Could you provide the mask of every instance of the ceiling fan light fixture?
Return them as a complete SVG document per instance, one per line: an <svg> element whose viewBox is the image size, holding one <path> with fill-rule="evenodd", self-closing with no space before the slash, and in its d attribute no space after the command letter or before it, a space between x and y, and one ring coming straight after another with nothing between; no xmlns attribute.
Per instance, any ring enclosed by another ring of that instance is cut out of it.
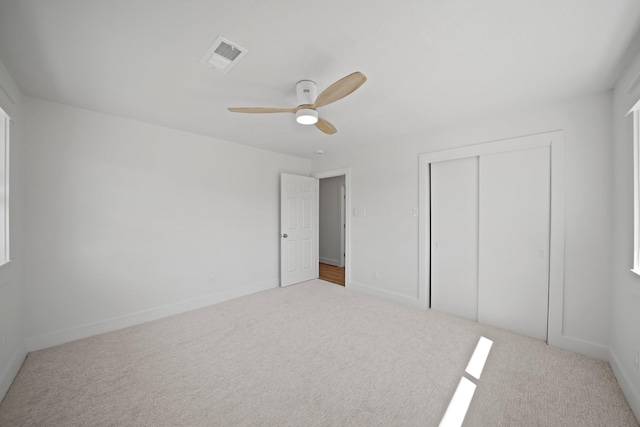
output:
<svg viewBox="0 0 640 427"><path fill-rule="evenodd" d="M306 125L312 125L318 123L318 114L316 110L310 109L301 109L296 112L296 121L301 124Z"/></svg>
<svg viewBox="0 0 640 427"><path fill-rule="evenodd" d="M367 79L365 75L357 71L333 83L318 95L316 83L310 80L301 80L296 85L297 107L289 108L252 107L232 108L228 108L228 111L242 113L295 113L297 123L305 125L314 125L320 131L328 135L334 135L337 131L336 127L325 119L320 119L316 109L333 103L351 94L363 84Z"/></svg>

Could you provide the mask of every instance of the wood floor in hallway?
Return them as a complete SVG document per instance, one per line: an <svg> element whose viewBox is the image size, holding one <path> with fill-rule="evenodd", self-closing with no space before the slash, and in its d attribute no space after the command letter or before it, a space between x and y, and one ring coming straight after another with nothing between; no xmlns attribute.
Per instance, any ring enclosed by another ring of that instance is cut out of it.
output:
<svg viewBox="0 0 640 427"><path fill-rule="evenodd" d="M345 286L345 268L322 263L319 263L319 278L323 280Z"/></svg>

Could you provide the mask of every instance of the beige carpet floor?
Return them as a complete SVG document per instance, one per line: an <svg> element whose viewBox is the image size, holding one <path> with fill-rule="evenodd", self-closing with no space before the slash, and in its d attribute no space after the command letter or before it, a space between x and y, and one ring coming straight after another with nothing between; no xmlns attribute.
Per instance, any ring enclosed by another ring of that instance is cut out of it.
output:
<svg viewBox="0 0 640 427"><path fill-rule="evenodd" d="M282 289L270 290L184 314L30 353L0 407L0 426L438 426L481 334L494 342L464 425L480 426L638 426L607 363L548 346L543 342L433 311L425 312L350 291L337 285L317 280Z"/></svg>

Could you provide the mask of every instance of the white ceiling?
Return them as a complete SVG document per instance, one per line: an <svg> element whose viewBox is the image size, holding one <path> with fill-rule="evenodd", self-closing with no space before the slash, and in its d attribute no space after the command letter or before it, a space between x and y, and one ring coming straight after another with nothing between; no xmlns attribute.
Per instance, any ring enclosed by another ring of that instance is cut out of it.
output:
<svg viewBox="0 0 640 427"><path fill-rule="evenodd" d="M25 94L274 151L311 158L318 148L328 153L366 144L393 142L435 126L509 109L551 103L613 87L618 62L640 24L640 3L636 0L427 0L396 1L374 0L220 0L0 0L0 58ZM297 125L292 114L239 114L226 111L231 106L293 107L296 103L295 83L302 79L315 80L320 91L338 79L356 70L363 72L369 80L351 96L320 109L320 115L337 126L338 133L329 137L312 126ZM200 64L200 60L218 34L249 50L247 56L227 75Z"/></svg>

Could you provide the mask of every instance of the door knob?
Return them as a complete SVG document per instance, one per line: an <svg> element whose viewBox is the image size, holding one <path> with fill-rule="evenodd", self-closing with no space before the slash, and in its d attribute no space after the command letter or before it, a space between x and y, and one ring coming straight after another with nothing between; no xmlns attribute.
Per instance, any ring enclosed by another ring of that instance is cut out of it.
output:
<svg viewBox="0 0 640 427"><path fill-rule="evenodd" d="M287 234L283 234L282 236L283 238L287 238L289 236Z"/></svg>

